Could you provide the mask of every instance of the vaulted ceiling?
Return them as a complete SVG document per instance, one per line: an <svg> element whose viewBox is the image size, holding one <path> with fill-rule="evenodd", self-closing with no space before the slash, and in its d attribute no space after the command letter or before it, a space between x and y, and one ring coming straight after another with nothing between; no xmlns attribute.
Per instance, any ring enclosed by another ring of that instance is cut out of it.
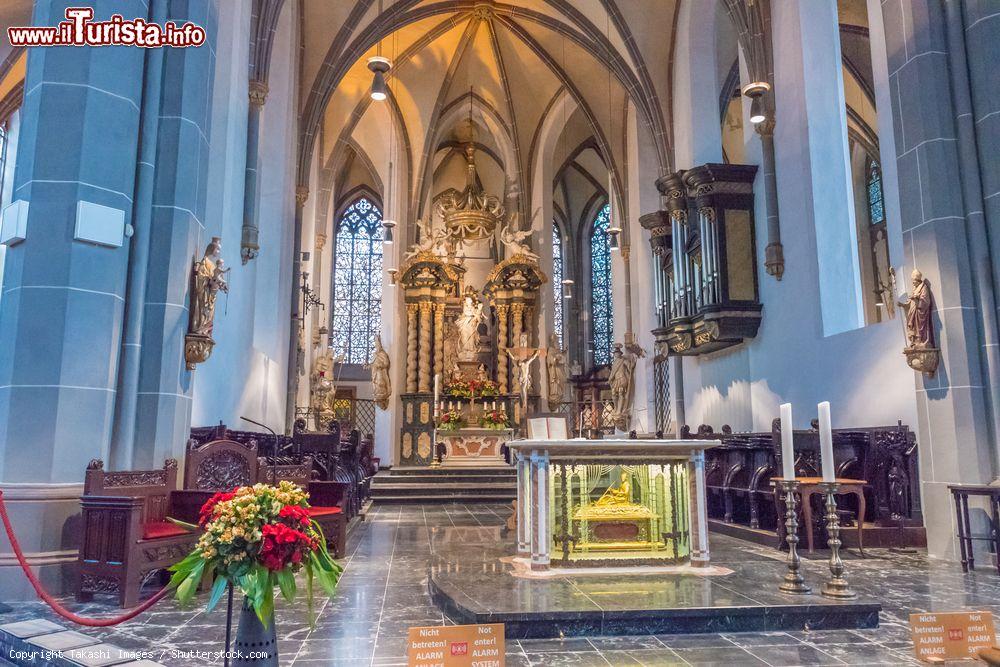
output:
<svg viewBox="0 0 1000 667"><path fill-rule="evenodd" d="M669 111L670 57L677 0L381 0L359 0L355 2L303 2L300 180L304 179L318 142L323 165L362 131L388 131L390 110L394 113L398 141L406 152L410 174L409 199L415 207L426 194L424 185L441 159L438 155L446 142L453 141L456 121L468 116L470 89L479 125L490 128L496 150L507 174L521 174L521 184L530 184L540 127L558 95L566 91L612 175L619 183L625 166L625 124L627 100L634 102L641 135L655 146L661 170L670 168ZM379 54L392 59L389 104L372 103L368 95L372 77L366 66L367 57ZM580 142L574 140L564 153L574 150Z"/></svg>

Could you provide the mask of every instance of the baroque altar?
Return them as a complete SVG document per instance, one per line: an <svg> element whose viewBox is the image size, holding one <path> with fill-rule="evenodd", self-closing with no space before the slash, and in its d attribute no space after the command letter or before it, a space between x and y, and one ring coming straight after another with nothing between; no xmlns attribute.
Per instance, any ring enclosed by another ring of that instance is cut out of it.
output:
<svg viewBox="0 0 1000 667"><path fill-rule="evenodd" d="M546 570L552 567L619 567L687 564L702 568L710 564L705 477L705 450L720 443L708 440L571 440L519 440L507 444L516 456L518 481L517 556L533 570Z"/></svg>
<svg viewBox="0 0 1000 667"><path fill-rule="evenodd" d="M446 191L437 196L431 217L417 222L418 235L397 272L406 307L406 358L402 401L403 425L399 442L400 465L459 464L476 465L479 458L488 466L503 461L499 447L512 437L514 430L538 407L539 355L525 357L524 350L538 348L539 288L548 281L527 241L534 229L518 230L518 214L507 215L499 199L484 192L477 176L473 146L466 147L467 183L464 192ZM490 394L476 397L475 390L465 397L438 391L446 385L489 382ZM504 415L506 424L484 423L484 400ZM457 429L454 423L441 424L444 417L454 411L462 423Z"/></svg>

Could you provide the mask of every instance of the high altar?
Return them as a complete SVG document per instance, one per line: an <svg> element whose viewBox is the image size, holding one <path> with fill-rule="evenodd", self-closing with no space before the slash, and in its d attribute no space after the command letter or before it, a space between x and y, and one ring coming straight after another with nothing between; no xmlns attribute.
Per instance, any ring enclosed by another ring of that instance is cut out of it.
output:
<svg viewBox="0 0 1000 667"><path fill-rule="evenodd" d="M720 444L712 440L530 440L510 442L508 447L516 453L518 484L517 556L528 561L532 570L562 567L689 565L702 568L710 563L708 542L704 450Z"/></svg>
<svg viewBox="0 0 1000 667"><path fill-rule="evenodd" d="M476 175L475 150L471 144L466 148L467 184L464 192L446 191L436 199L432 218L418 223L419 236L397 271L406 306L406 357L405 384L402 394L403 418L399 457L399 465L487 465L502 462L500 448L538 403L538 340L539 288L547 282L536 255L524 241L532 231L518 229L518 213L507 215L499 199L483 192Z"/></svg>

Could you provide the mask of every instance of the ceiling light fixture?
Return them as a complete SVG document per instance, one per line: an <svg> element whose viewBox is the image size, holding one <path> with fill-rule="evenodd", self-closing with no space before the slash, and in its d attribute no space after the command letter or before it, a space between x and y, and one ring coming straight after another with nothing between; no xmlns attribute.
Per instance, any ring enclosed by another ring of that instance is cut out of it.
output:
<svg viewBox="0 0 1000 667"><path fill-rule="evenodd" d="M763 101L763 95L771 89L770 84L764 81L759 81L748 84L742 88L742 94L751 99L750 114L750 122L756 125L766 121L766 113Z"/></svg>
<svg viewBox="0 0 1000 667"><path fill-rule="evenodd" d="M381 56L373 56L368 59L367 64L368 68L373 74L373 79L370 94L372 100L379 101L383 101L387 99L388 91L385 79L385 74L391 70L392 64L389 59Z"/></svg>
<svg viewBox="0 0 1000 667"><path fill-rule="evenodd" d="M395 221L389 219L385 219L382 224L384 229L384 237L383 241L384 245L392 245L394 241L393 240L393 229L396 225Z"/></svg>

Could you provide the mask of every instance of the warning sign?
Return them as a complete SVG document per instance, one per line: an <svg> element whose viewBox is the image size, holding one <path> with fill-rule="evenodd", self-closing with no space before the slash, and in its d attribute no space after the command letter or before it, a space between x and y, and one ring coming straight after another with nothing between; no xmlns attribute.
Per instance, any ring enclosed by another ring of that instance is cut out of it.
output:
<svg viewBox="0 0 1000 667"><path fill-rule="evenodd" d="M924 661L954 660L975 657L979 649L992 647L996 642L994 622L991 612L952 612L948 613L932 613L910 614L911 630L916 657Z"/></svg>
<svg viewBox="0 0 1000 667"><path fill-rule="evenodd" d="M409 627L408 640L408 667L505 667L505 657L504 624L482 624L477 625L418 627Z"/></svg>

